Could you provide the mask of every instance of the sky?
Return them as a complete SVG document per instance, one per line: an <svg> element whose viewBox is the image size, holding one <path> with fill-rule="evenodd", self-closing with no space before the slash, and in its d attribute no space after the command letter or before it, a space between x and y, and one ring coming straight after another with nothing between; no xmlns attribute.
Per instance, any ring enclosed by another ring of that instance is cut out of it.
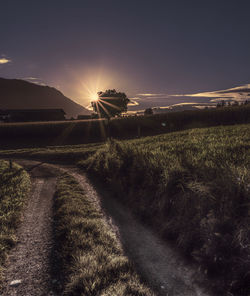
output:
<svg viewBox="0 0 250 296"><path fill-rule="evenodd" d="M97 90L116 89L124 92L136 102L143 98L152 103L156 97L163 100L171 95L181 95L206 92L231 88L250 83L250 16L250 1L236 0L201 0L197 1L177 0L173 1L143 0L42 0L8 0L0 2L0 77L27 79L31 81L56 87L66 95L86 107ZM180 102L177 97L171 96L171 102Z"/></svg>

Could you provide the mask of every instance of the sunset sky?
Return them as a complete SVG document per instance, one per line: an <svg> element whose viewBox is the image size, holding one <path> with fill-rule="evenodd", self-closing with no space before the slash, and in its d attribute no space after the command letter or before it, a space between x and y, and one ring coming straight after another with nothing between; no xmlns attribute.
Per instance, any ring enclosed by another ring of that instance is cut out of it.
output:
<svg viewBox="0 0 250 296"><path fill-rule="evenodd" d="M132 1L106 0L8 0L1 1L0 36L0 77L11 78L23 78L35 82L51 85L61 90L65 95L86 106L91 98L90 93L111 88L126 92L129 97L136 97L140 94L163 94L186 94L230 88L250 83L250 1L210 0L189 1L185 0L179 1L136 0Z"/></svg>

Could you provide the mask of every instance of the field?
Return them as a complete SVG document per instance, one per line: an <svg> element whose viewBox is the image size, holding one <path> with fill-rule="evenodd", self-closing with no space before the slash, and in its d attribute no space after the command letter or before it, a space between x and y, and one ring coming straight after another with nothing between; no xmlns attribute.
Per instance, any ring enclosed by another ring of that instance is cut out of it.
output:
<svg viewBox="0 0 250 296"><path fill-rule="evenodd" d="M88 158L90 155L94 154L97 150L105 145L103 142L94 144L76 145L57 146L51 147L53 146L49 146L42 148L26 148L20 149L0 150L0 157L8 157L25 158L41 160L49 162L54 162L71 163L69 164L77 163L79 160Z"/></svg>
<svg viewBox="0 0 250 296"><path fill-rule="evenodd" d="M30 189L30 180L28 175L21 167L14 164L12 168L9 167L9 163L4 161L0 161L0 227L0 279L2 276L3 266L7 253L11 247L15 244L16 240L16 234L15 236L16 229L20 222L21 212L27 196Z"/></svg>
<svg viewBox="0 0 250 296"><path fill-rule="evenodd" d="M65 145L73 145L85 143L101 142L106 141L108 135L117 139L128 139L135 138L139 136L147 136L188 129L198 127L206 127L224 125L250 123L250 105L245 106L231 107L193 111L173 112L156 115L121 118L114 118L109 121L102 119L98 120L94 120L51 122L17 123L0 123L0 148L4 149L32 147L39 147Z"/></svg>
<svg viewBox="0 0 250 296"><path fill-rule="evenodd" d="M232 126L190 130L136 140L128 141L112 141L87 159L78 164L94 176L98 175L102 181L106 182L117 198L127 205L148 225L156 230L159 235L166 239L175 241L181 251L199 263L201 270L213 279L215 290L223 295L226 291L236 295L248 295L250 279L249 275L250 261L250 235L249 230L250 220L249 216L250 206L249 200L250 182L250 175L249 171L250 163L250 125Z"/></svg>
<svg viewBox="0 0 250 296"><path fill-rule="evenodd" d="M167 241L173 241L182 253L198 263L201 271L208 275L212 280L215 291L220 295L233 295L248 296L249 287L250 249L249 217L250 205L249 201L250 183L250 175L249 171L250 163L250 124L191 129L138 139L121 141L111 140L105 143L71 146L64 146L0 151L0 156L34 158L46 161L58 161L76 164L91 176L96 177L113 193L114 197L126 205L147 225Z"/></svg>

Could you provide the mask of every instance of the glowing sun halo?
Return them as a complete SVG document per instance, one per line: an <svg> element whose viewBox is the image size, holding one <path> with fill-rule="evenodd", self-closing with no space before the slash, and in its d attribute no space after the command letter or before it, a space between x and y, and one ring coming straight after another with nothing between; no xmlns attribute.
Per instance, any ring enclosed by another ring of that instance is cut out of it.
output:
<svg viewBox="0 0 250 296"><path fill-rule="evenodd" d="M92 101L96 101L100 98L99 97L97 93L92 93L91 95L91 99Z"/></svg>

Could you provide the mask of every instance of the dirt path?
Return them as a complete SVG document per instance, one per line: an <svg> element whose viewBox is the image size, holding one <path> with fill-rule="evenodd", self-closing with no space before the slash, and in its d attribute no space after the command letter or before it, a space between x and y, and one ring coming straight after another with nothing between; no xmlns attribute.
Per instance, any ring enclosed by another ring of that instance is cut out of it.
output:
<svg viewBox="0 0 250 296"><path fill-rule="evenodd" d="M76 168L71 167L43 164L32 170L33 189L31 198L24 214L24 220L18 232L18 236L19 242L9 257L8 266L6 274L6 291L3 295L33 296L48 295L56 295L51 292L50 264L51 249L53 244L52 229L52 198L55 190L56 176L58 168L73 175L96 205L104 210L107 218L107 222L119 237L127 256L133 261L138 272L155 291L157 295L176 296L180 295L185 296L205 296L210 295L195 283L195 270L184 263L182 258L171 248L164 243L131 215L130 211L115 200L111 198L109 194L102 191L101 195L95 190L86 176L81 173L81 175ZM39 162L31 161L17 161L27 169ZM12 280L22 280L21 284L16 287L9 286Z"/></svg>
<svg viewBox="0 0 250 296"><path fill-rule="evenodd" d="M155 291L158 295L175 296L208 296L209 293L197 285L197 270L184 262L183 258L181 258L173 248L168 246L162 241L151 231L147 228L139 221L132 216L130 210L124 207L107 193L102 190L101 196L94 188L86 176L78 173L78 170L72 168L66 170L73 175L92 199L105 211L108 222L120 239L127 256L133 261L138 272Z"/></svg>
<svg viewBox="0 0 250 296"><path fill-rule="evenodd" d="M51 285L50 270L50 257L53 244L52 229L52 205L56 182L56 171L44 164L38 166L30 171L32 180L32 190L30 198L23 214L23 220L17 234L18 238L18 242L16 246L11 252L8 258L7 265L7 269L5 273L5 285L3 295L8 296L33 296L54 295L50 290ZM35 163L25 161L19 161L27 170ZM21 283L15 285L12 281L21 280Z"/></svg>

